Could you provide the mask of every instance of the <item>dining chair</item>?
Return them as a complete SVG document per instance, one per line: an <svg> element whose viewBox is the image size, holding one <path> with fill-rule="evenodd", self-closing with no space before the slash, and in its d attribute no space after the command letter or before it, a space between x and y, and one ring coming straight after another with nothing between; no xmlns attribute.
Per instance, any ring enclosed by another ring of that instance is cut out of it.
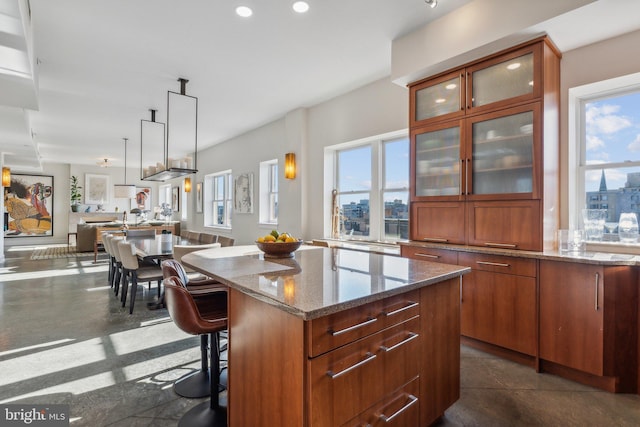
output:
<svg viewBox="0 0 640 427"><path fill-rule="evenodd" d="M190 281L200 280L207 277L198 273L186 266L182 262L182 257L189 253L205 249L215 248L219 247L218 243L209 243L211 244L189 245L173 245L173 258L182 264L187 272L192 274L189 275Z"/></svg>
<svg viewBox="0 0 640 427"><path fill-rule="evenodd" d="M124 241L124 236L113 236L110 240L111 253L114 258L114 273L112 277L113 286L115 296L118 296L119 291L122 278L122 263L118 247L118 243Z"/></svg>
<svg viewBox="0 0 640 427"><path fill-rule="evenodd" d="M121 297L122 307L125 307L128 290L128 283L130 280L131 286L130 306L129 313L133 313L137 291L138 282L148 282L157 281L157 294L159 299L161 292L162 271L160 266L156 264L150 265L140 265L134 248L130 243L124 242L118 242L118 249L121 259L123 271L122 285L123 287Z"/></svg>
<svg viewBox="0 0 640 427"><path fill-rule="evenodd" d="M184 268L177 260L171 259L162 261L163 278L175 277L179 278L182 283L196 300L201 297L206 298L209 302L204 312L208 313L212 310L216 312L226 312L227 302L227 286L213 279L196 281L195 283L190 281ZM190 373L180 378L174 382L174 391L182 397L195 398L205 397L210 395L209 376L209 369L207 359L207 351L209 343L207 334L201 334L201 369L196 372ZM218 301L213 300L217 297Z"/></svg>
<svg viewBox="0 0 640 427"><path fill-rule="evenodd" d="M126 231L126 236L128 237L139 238L144 238L149 237L154 238L156 234L156 230L152 228L150 229L146 229L142 228L144 229L130 229Z"/></svg>
<svg viewBox="0 0 640 427"><path fill-rule="evenodd" d="M211 301L203 297L195 299L181 280L176 276L163 279L166 303L169 314L176 326L188 334L197 335L208 334L212 344L208 356L211 372L209 383L210 398L208 402L202 402L185 413L178 422L178 426L189 427L211 426L220 427L227 425L227 410L220 403L218 388L220 381L219 333L227 328L227 318L226 305L218 310L213 310L219 299L217 295L211 295L217 299ZM207 356L206 351L203 356Z"/></svg>
<svg viewBox="0 0 640 427"><path fill-rule="evenodd" d="M203 244L216 243L217 243L218 236L214 234L206 233L201 233L200 235L199 242Z"/></svg>
<svg viewBox="0 0 640 427"><path fill-rule="evenodd" d="M218 243L220 243L222 247L233 246L235 240L232 238L224 236L220 236L219 234L218 239Z"/></svg>
<svg viewBox="0 0 640 427"><path fill-rule="evenodd" d="M195 242L195 241L199 241L200 235L201 234L200 232L188 231L187 234L187 239L188 239Z"/></svg>

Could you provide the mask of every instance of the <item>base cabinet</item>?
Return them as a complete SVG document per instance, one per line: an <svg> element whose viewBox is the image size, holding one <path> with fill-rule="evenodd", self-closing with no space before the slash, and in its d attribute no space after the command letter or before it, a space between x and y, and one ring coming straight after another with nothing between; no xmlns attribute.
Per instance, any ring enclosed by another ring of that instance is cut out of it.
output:
<svg viewBox="0 0 640 427"><path fill-rule="evenodd" d="M600 386L614 392L637 392L637 327L638 287L636 270L631 266L603 266L542 260L540 266L540 354L543 370L546 362L552 362L548 369L554 369L557 365L600 378Z"/></svg>
<svg viewBox="0 0 640 427"><path fill-rule="evenodd" d="M472 268L472 272L463 277L461 312L461 335L534 357L537 353L537 316L536 312L537 290L536 282L537 264L536 260L483 254L459 253L459 264Z"/></svg>

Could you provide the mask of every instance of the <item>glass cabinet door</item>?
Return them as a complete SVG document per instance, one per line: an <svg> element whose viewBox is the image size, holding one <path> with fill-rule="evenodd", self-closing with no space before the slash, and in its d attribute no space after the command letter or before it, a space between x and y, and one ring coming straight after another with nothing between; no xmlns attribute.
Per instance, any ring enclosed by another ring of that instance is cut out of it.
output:
<svg viewBox="0 0 640 427"><path fill-rule="evenodd" d="M468 81L471 98L466 106L470 109L475 109L505 100L511 101L536 97L540 79L539 74L536 70L536 62L537 49L527 48L468 69Z"/></svg>
<svg viewBox="0 0 640 427"><path fill-rule="evenodd" d="M463 94L463 74L461 71L448 74L440 78L423 83L411 88L411 120L412 124L433 118L448 119L464 113L462 94Z"/></svg>
<svg viewBox="0 0 640 427"><path fill-rule="evenodd" d="M510 110L511 114L495 117L496 113L489 115L494 118L483 119L482 116L471 122L471 162L472 166L471 179L471 195L506 194L524 194L531 195L535 189L535 146L534 122L537 118L536 109L529 106Z"/></svg>
<svg viewBox="0 0 640 427"><path fill-rule="evenodd" d="M414 156L415 180L415 196L419 197L432 196L457 196L461 195L460 180L460 145L461 137L459 124L457 126L442 128L421 132L414 135L415 152Z"/></svg>

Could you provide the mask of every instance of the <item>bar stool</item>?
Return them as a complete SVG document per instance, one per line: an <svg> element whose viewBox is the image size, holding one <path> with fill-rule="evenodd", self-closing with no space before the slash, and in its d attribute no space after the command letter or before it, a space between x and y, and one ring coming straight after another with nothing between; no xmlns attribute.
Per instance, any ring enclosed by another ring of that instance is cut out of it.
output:
<svg viewBox="0 0 640 427"><path fill-rule="evenodd" d="M225 313L226 318L227 302L227 287L213 279L205 280L199 280L195 282L190 281L184 268L177 260L171 259L162 261L163 278L178 277L186 286L188 291L197 299L201 296L207 299L207 306L213 306L214 312ZM208 334L200 334L201 344L201 369L196 372L188 374L176 380L173 387L175 392L182 397L195 398L205 397L210 395L210 378L207 353L209 345ZM214 295L216 291L219 299L217 302L213 301Z"/></svg>
<svg viewBox="0 0 640 427"><path fill-rule="evenodd" d="M215 304L208 304L207 299L203 296L197 299L193 297L178 277L171 277L163 280L165 291L165 299L169 315L177 326L185 332L194 335L209 334L212 345L209 353L211 370L211 377L209 383L211 396L209 402L203 402L189 410L178 422L178 426L189 427L211 426L220 427L227 425L226 408L220 405L218 393L219 377L219 344L218 333L227 328L226 312L215 312Z"/></svg>

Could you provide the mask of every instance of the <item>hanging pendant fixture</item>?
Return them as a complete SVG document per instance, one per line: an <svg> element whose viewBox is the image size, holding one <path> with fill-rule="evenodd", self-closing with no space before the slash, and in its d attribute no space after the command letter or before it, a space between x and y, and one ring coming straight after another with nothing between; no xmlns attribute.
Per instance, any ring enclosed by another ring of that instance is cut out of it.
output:
<svg viewBox="0 0 640 427"><path fill-rule="evenodd" d="M135 185L129 185L125 182L127 182L127 144L128 138L123 138L125 145L125 156L124 179L124 184L118 184L114 185L114 198L126 198L130 199L135 198L136 193L136 189Z"/></svg>
<svg viewBox="0 0 640 427"><path fill-rule="evenodd" d="M197 128L198 98L186 94L186 84L188 80L180 77L180 93L168 91L167 98L167 113L166 142L164 142L164 124L162 124L163 160L154 162L148 160L148 156L144 156L145 151L155 152L157 156L160 151L160 127L155 124L153 135L151 129L151 123L155 123L155 110L152 110L152 121L142 121L141 128L141 174L143 180L158 181L163 181L195 173L197 172Z"/></svg>

